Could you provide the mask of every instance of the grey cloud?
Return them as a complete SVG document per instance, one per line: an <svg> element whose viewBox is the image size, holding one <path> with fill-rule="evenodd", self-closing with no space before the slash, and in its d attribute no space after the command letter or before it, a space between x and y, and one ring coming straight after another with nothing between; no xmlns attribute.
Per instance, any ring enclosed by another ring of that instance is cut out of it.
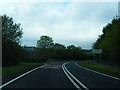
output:
<svg viewBox="0 0 120 90"><path fill-rule="evenodd" d="M71 44L75 44L76 46L80 46L83 48L87 48L87 49L91 48L92 44L93 43L94 43L99 34L101 34L102 27L112 20L112 18L116 15L117 11L117 3L113 2L104 2L100 3L96 2L90 2L70 3L31 3L27 2L29 3L24 3L22 6L22 3L18 3L15 5L13 4L5 4L5 6L8 5L10 8L3 7L4 12L1 13L6 13L16 19L14 20L21 23L24 30L22 31L24 31L22 43L24 45L36 45L37 40L38 40L41 35L48 35L52 37L55 42L61 43L67 45Z"/></svg>

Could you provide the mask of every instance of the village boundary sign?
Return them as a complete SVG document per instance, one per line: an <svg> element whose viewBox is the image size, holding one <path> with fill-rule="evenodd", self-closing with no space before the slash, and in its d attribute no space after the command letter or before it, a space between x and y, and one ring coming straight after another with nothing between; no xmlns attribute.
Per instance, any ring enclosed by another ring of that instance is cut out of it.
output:
<svg viewBox="0 0 120 90"><path fill-rule="evenodd" d="M92 49L92 53L95 54L101 54L102 52L102 50L100 49Z"/></svg>
<svg viewBox="0 0 120 90"><path fill-rule="evenodd" d="M92 51L94 58L94 63L96 60L95 54L99 54L100 60L99 58L101 64L101 56L102 50L100 49L92 49Z"/></svg>

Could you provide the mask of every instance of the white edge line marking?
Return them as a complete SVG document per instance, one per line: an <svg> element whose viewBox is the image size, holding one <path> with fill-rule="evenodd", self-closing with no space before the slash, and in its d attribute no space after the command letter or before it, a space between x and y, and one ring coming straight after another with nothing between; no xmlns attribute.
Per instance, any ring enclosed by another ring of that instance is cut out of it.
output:
<svg viewBox="0 0 120 90"><path fill-rule="evenodd" d="M76 63L75 64L75 65L81 68L83 68L90 71L103 75L114 79L120 80L119 78L112 76L102 73L98 72L94 70L89 69L85 67L83 67L79 65Z"/></svg>
<svg viewBox="0 0 120 90"><path fill-rule="evenodd" d="M68 64L66 63L65 62L64 66L67 72L79 83L85 90L89 90L86 86L79 81L76 77L71 74L65 66L65 64Z"/></svg>
<svg viewBox="0 0 120 90"><path fill-rule="evenodd" d="M0 89L1 89L9 84L22 77L38 69L44 66L43 64L42 66L40 66L29 71L13 79L9 81L1 86L0 85Z"/></svg>
<svg viewBox="0 0 120 90"><path fill-rule="evenodd" d="M71 78L67 73L65 70L63 65L62 64L62 68L64 72L66 75L76 88L80 88Z"/></svg>

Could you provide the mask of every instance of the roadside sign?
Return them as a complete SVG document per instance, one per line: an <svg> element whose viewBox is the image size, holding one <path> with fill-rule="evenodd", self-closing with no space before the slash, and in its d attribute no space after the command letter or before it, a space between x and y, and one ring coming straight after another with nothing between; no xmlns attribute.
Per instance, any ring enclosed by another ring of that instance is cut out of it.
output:
<svg viewBox="0 0 120 90"><path fill-rule="evenodd" d="M102 50L100 49L92 49L92 53L95 54L101 54L102 52Z"/></svg>
<svg viewBox="0 0 120 90"><path fill-rule="evenodd" d="M100 64L101 62L101 56L102 50L100 49L92 49L92 51L94 58L94 64L95 62L95 58L96 60L95 55L95 54L99 54L100 58Z"/></svg>

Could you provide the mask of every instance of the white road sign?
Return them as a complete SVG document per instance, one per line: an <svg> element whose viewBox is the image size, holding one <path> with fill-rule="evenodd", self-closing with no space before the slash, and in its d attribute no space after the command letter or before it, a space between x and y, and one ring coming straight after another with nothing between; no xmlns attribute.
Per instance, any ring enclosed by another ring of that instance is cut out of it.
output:
<svg viewBox="0 0 120 90"><path fill-rule="evenodd" d="M102 50L100 49L92 49L92 53L95 54L101 54L102 52Z"/></svg>

